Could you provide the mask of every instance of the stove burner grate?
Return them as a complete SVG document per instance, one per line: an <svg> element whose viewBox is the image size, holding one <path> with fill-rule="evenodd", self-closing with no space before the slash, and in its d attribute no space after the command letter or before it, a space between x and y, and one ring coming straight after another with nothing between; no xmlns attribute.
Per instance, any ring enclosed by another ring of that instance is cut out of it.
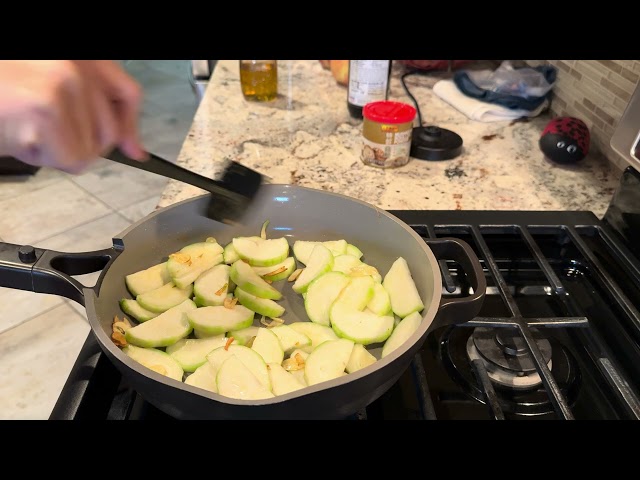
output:
<svg viewBox="0 0 640 480"><path fill-rule="evenodd" d="M557 416L562 419L573 420L570 404L557 381L551 373L548 355L537 341L534 332L536 327L589 328L589 320L584 317L525 318L521 311L485 240L483 233L500 233L511 232L517 235L527 247L533 258L542 271L550 286L549 294L554 294L563 302L568 302L566 289L531 234L530 229L536 230L536 223L510 224L483 223L471 224L419 224L409 222L418 233L425 238L437 238L436 229L461 234L470 235L478 250L478 256L484 264L487 275L493 278L495 286L507 309L509 317L478 317L458 328L475 327L507 328L514 331L521 339L519 348L526 348L530 363L540 380ZM613 278L608 275L598 259L578 233L579 227L568 225L544 226L544 229L562 230L595 270L601 273L607 286L616 300L623 306L633 322L640 325L640 315ZM503 409L491 380L492 376L496 378L495 370L488 371L484 361L479 358L469 359L464 342L466 362L471 364L481 387L482 394L477 399L486 403L494 419L505 419ZM619 392L636 418L640 418L640 400L634 395L627 395L631 390L627 385L622 387L611 382L612 387ZM441 269L444 289L450 293L457 291L457 287L448 268L441 262ZM602 345L598 345L600 351L606 350ZM599 232L606 237L605 232Z"/></svg>
<svg viewBox="0 0 640 480"><path fill-rule="evenodd" d="M521 360L527 364L532 364L531 358L526 349L518 356L509 357L510 353L502 352L501 348L491 349L490 356L495 358L497 362L488 358L478 348L477 339L474 332L469 338L466 344L466 350L470 361L480 361L484 366L490 379L497 384L515 389L528 389L540 385L542 381L534 366L533 368L504 366L500 363L513 363ZM548 351L547 367L552 370L551 351L551 345L548 341L544 341ZM492 332L494 337L498 336ZM487 339L487 342L493 340Z"/></svg>
<svg viewBox="0 0 640 480"><path fill-rule="evenodd" d="M483 403L488 403L486 392L490 391L493 396L490 404L497 418L504 418L504 413L528 416L544 415L554 412L554 407L537 371L531 371L519 377L516 373L490 364L478 354L473 358L469 358L468 347L474 343L474 329L456 327L447 329L441 340L439 354L442 362L451 377L463 390L468 395ZM554 339L548 339L549 349L553 354L548 363L549 366L553 365L554 376L563 395L569 406L573 405L580 390L581 378L577 363L569 351Z"/></svg>

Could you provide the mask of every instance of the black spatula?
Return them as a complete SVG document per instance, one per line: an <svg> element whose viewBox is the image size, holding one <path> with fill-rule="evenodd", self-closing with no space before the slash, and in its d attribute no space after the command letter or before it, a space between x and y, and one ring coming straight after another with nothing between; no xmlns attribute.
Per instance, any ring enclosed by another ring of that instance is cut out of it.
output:
<svg viewBox="0 0 640 480"><path fill-rule="evenodd" d="M216 180L205 177L183 168L152 153L148 152L149 159L145 161L137 161L128 157L117 148L104 158L123 164L196 186L211 193L207 213L208 217L217 221L229 224L239 223L241 216L249 206L263 182L263 176L255 171L232 161L227 162L220 180Z"/></svg>

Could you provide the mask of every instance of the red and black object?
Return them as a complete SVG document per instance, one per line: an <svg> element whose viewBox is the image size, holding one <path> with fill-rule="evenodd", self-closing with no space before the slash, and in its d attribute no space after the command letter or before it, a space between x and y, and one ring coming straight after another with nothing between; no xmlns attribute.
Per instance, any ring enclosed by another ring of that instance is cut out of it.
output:
<svg viewBox="0 0 640 480"><path fill-rule="evenodd" d="M549 122L545 128L539 140L539 146L546 157L555 162L561 164L570 164L580 161L585 158L589 151L590 141L590 133L588 128L582 120L572 117L557 117Z"/></svg>

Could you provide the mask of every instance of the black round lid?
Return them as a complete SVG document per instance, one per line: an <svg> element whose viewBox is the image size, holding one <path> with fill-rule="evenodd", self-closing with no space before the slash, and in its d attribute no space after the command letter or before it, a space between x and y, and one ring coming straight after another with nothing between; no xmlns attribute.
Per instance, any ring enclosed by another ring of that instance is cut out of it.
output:
<svg viewBox="0 0 640 480"><path fill-rule="evenodd" d="M452 159L458 156L462 151L463 140L459 135L452 131L435 126L422 126L413 128L410 156L422 160L445 160Z"/></svg>

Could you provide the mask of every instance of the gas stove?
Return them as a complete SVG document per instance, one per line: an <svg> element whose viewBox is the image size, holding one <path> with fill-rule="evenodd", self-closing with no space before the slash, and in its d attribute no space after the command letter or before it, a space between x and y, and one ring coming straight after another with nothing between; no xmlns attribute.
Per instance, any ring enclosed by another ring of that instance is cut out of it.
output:
<svg viewBox="0 0 640 480"><path fill-rule="evenodd" d="M404 375L386 394L350 419L363 420L438 419L640 419L640 249L632 242L640 233L634 220L640 211L640 204L627 201L640 193L640 174L631 168L626 170L603 221L587 211L527 212L517 211L391 211L424 238L455 237L467 241L480 259L487 281L487 295L479 316L465 324L432 331ZM127 384L90 334L52 413L51 419L119 419L172 420L169 416L156 409ZM472 288L460 266L451 261L440 261L444 296L465 296Z"/></svg>

